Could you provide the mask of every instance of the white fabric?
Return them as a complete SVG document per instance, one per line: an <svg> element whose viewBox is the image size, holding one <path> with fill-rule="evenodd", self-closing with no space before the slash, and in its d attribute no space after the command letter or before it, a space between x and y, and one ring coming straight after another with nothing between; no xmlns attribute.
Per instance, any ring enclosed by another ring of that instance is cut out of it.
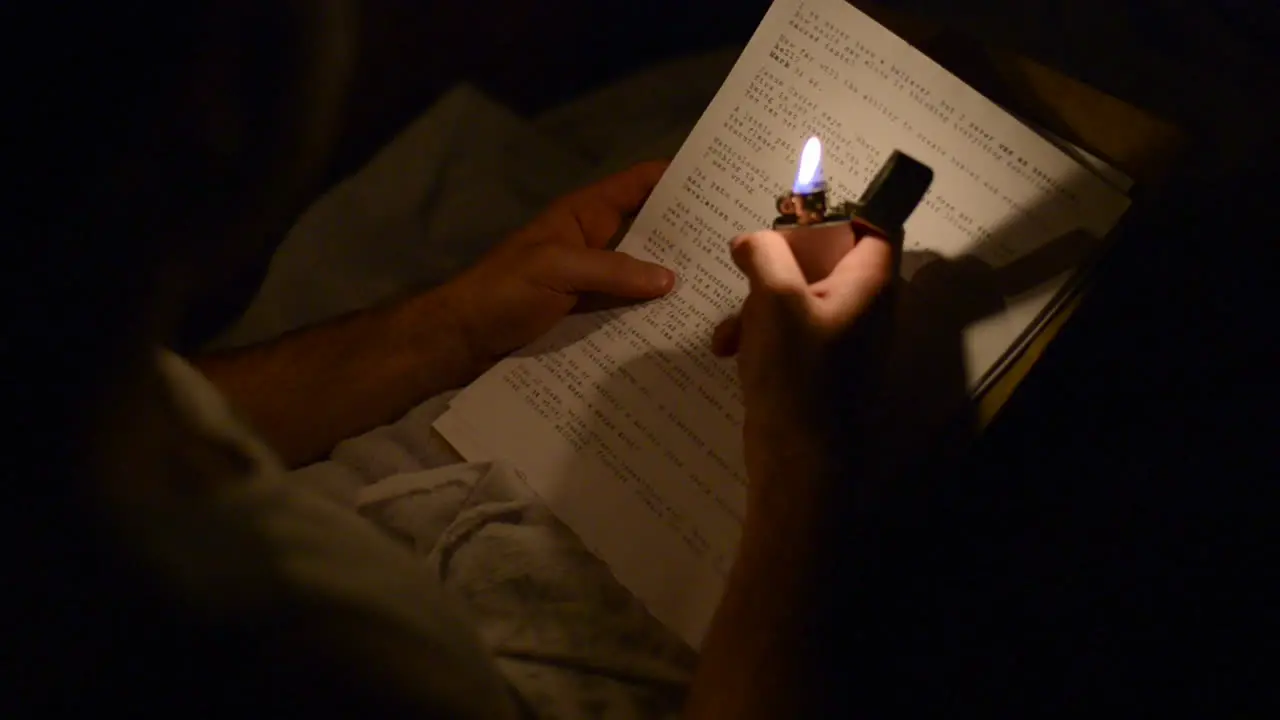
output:
<svg viewBox="0 0 1280 720"><path fill-rule="evenodd" d="M286 331L363 307L410 288L441 283L562 193L638 161L673 155L730 68L737 52L730 50L663 66L531 121L522 120L471 88L458 88L411 125L362 170L330 192L304 214L275 257L262 290L242 320L215 344L224 348L266 340ZM430 427L448 404L448 395L426 402L395 423L341 443L327 461L290 473L289 481L366 517L418 557L451 596L461 599L482 642L527 710L537 717L653 718L677 716L697 655L648 613L505 466L462 463Z"/></svg>
<svg viewBox="0 0 1280 720"><path fill-rule="evenodd" d="M159 366L172 391L169 424L179 429L180 447L171 447L184 485L209 489L126 509L136 543L202 615L268 627L283 623L306 634L307 648L324 647L387 679L387 692L403 693L409 706L447 709L449 718L517 717L516 707L537 718L676 718L697 657L642 607L516 477L501 465L455 464L429 470L417 457L431 457L431 442L418 443L414 425L433 420L426 412L346 442L333 460L286 474L270 451L233 417L225 402L202 375L174 355L164 354ZM399 469L374 483L368 479L387 470L386 457ZM280 647L282 658L301 648Z"/></svg>
<svg viewBox="0 0 1280 720"><path fill-rule="evenodd" d="M429 432L432 421L448 405L444 396L419 408L398 422L340 444L331 460L293 472L293 481L347 503L424 558L450 592L463 599L479 633L508 680L538 717L676 718L697 656L646 610L508 468L500 464L449 464L433 468L433 460L453 461L443 443Z"/></svg>
<svg viewBox="0 0 1280 720"><path fill-rule="evenodd" d="M256 651L299 663L312 661L299 653L320 653L333 665L367 673L380 691L395 694L395 705L458 718L518 718L516 699L481 643L467 611L444 589L432 564L407 551L355 513L291 481L272 452L235 419L224 400L202 375L176 356L166 353L159 356L158 368L169 389L168 403L146 408L165 428L164 465L173 482L144 495L117 500L117 517L136 550L176 589L190 612L219 626L257 628Z"/></svg>

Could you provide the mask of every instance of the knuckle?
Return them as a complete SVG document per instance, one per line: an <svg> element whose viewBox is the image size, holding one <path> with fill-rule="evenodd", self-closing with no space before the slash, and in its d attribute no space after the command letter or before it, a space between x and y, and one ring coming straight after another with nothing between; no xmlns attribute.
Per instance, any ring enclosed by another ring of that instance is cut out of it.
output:
<svg viewBox="0 0 1280 720"><path fill-rule="evenodd" d="M783 302L797 302L808 296L808 288L783 279L776 279L771 277L762 279L757 287Z"/></svg>
<svg viewBox="0 0 1280 720"><path fill-rule="evenodd" d="M763 233L771 231L756 231L739 235L732 240L730 246L731 254L736 261L743 263L750 261L759 251L763 244L769 242Z"/></svg>
<svg viewBox="0 0 1280 720"><path fill-rule="evenodd" d="M543 242L535 245L530 248L531 255L536 258L541 259L558 259L564 255L566 248L556 243L547 242Z"/></svg>
<svg viewBox="0 0 1280 720"><path fill-rule="evenodd" d="M527 247L522 262L530 267L543 268L557 265L564 261L565 248L553 243L542 242Z"/></svg>
<svg viewBox="0 0 1280 720"><path fill-rule="evenodd" d="M784 237L776 231L768 229L762 229L743 234L739 237L754 247L759 247L763 245L780 241L785 241Z"/></svg>
<svg viewBox="0 0 1280 720"><path fill-rule="evenodd" d="M669 165L671 161L660 159L655 159L640 162L636 164L633 169L648 175L652 175L656 176L661 174Z"/></svg>
<svg viewBox="0 0 1280 720"><path fill-rule="evenodd" d="M787 317L798 319L807 318L810 313L810 298L806 288L779 284L772 284L762 288L768 293L767 297L774 310Z"/></svg>
<svg viewBox="0 0 1280 720"><path fill-rule="evenodd" d="M593 185L585 188L580 188L558 197L548 205L541 216L545 218L559 218L575 215L583 205L585 201L589 200Z"/></svg>

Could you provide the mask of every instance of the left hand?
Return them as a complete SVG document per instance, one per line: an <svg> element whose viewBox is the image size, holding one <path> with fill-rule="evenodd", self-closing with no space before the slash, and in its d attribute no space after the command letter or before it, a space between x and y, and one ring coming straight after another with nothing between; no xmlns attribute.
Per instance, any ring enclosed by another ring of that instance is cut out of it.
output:
<svg viewBox="0 0 1280 720"><path fill-rule="evenodd" d="M538 338L572 310L582 293L599 293L625 299L644 300L661 297L672 289L676 275L666 268L605 248L627 216L636 213L666 168L667 162L643 163L555 201L544 213L483 256L475 266L444 286L468 344L481 362L492 362Z"/></svg>

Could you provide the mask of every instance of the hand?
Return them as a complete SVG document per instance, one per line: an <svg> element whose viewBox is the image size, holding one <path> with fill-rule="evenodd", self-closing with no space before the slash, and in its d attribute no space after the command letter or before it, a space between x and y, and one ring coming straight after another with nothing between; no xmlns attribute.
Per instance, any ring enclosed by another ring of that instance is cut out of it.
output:
<svg viewBox="0 0 1280 720"><path fill-rule="evenodd" d="M746 407L744 430L747 468L754 488L769 476L821 472L834 443L844 444L835 434L856 424L851 401L864 401L876 379L877 356L886 348L886 313L877 299L894 276L894 250L888 241L865 236L837 263L828 276L812 284L807 282L785 237L771 230L736 237L730 246L733 260L749 279L750 291L739 315L719 325L713 338L713 351L722 356L736 354Z"/></svg>
<svg viewBox="0 0 1280 720"><path fill-rule="evenodd" d="M573 309L583 293L599 293L624 299L645 300L663 296L673 288L675 277L670 270L605 247L621 226L625 216L636 213L667 167L665 162L643 163L555 201L543 214L486 254L475 266L445 286L466 338L482 362L492 362L538 338Z"/></svg>

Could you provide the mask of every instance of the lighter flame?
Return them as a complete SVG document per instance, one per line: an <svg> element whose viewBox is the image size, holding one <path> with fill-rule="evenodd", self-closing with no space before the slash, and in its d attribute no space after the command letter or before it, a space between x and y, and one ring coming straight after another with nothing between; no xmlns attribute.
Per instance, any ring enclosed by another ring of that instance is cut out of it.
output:
<svg viewBox="0 0 1280 720"><path fill-rule="evenodd" d="M814 136L809 138L805 144L802 153L794 188L794 192L811 192L814 185L821 182L821 163L822 153L821 144L818 138Z"/></svg>

